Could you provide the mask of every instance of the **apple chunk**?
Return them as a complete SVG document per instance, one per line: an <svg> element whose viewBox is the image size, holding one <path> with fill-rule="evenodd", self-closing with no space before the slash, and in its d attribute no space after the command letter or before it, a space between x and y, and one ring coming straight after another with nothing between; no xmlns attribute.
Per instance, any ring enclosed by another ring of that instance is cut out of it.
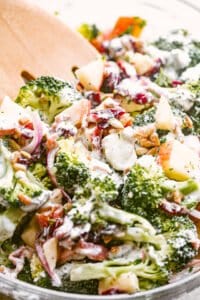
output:
<svg viewBox="0 0 200 300"><path fill-rule="evenodd" d="M199 159L197 153L196 153L185 145L176 140L172 141L169 141L161 145L159 153L159 160L166 175L171 179L177 180L179 181L183 181L191 177L192 172L198 168L199 164Z"/></svg>
<svg viewBox="0 0 200 300"><path fill-rule="evenodd" d="M99 91L100 88L102 84L104 73L104 61L100 59L98 59L78 69L75 73L78 79L83 86L86 90L90 90Z"/></svg>
<svg viewBox="0 0 200 300"><path fill-rule="evenodd" d="M46 259L51 270L53 270L55 269L58 256L58 252L57 248L58 246L57 239L54 237L45 242L43 246L44 256L45 254Z"/></svg>
<svg viewBox="0 0 200 300"><path fill-rule="evenodd" d="M165 97L161 97L160 101L157 107L156 114L155 112L155 117L156 125L157 129L163 130L167 130L172 131L174 128L175 122L175 118L172 111L167 99Z"/></svg>

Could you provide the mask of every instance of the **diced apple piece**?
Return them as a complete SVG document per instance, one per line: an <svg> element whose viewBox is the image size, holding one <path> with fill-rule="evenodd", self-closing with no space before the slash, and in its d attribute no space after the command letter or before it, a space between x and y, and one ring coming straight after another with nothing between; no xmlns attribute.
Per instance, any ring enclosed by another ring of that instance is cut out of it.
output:
<svg viewBox="0 0 200 300"><path fill-rule="evenodd" d="M121 100L120 99L120 104L123 109L127 112L138 112L144 109L145 107L145 105L134 103L136 102L128 100L125 98Z"/></svg>
<svg viewBox="0 0 200 300"><path fill-rule="evenodd" d="M166 98L162 96L158 105L157 108L155 115L156 127L157 129L173 131L175 124L175 118L172 111L167 99Z"/></svg>
<svg viewBox="0 0 200 300"><path fill-rule="evenodd" d="M136 53L131 57L130 61L134 66L138 75L143 75L149 71L153 68L155 64L153 59L147 55L144 55L139 53Z"/></svg>
<svg viewBox="0 0 200 300"><path fill-rule="evenodd" d="M192 172L198 168L199 164L199 158L197 154L193 150L189 148L185 145L176 140L172 140L174 141L169 141L161 145L159 155L159 160L164 171L167 176L171 179L177 180L179 181L183 181L191 177Z"/></svg>
<svg viewBox="0 0 200 300"><path fill-rule="evenodd" d="M53 270L55 269L58 256L58 251L57 247L58 247L57 239L54 237L45 242L43 246L44 256L45 254L46 259L51 270Z"/></svg>
<svg viewBox="0 0 200 300"><path fill-rule="evenodd" d="M22 240L29 246L33 248L34 248L35 244L35 241L37 237L38 233L40 230L39 226L36 220L36 217L34 216L21 235Z"/></svg>
<svg viewBox="0 0 200 300"><path fill-rule="evenodd" d="M0 134L1 136L1 132L9 134L13 134L17 129L17 128L19 125L19 123L18 123L21 118L30 118L30 117L25 109L21 107L13 101L7 96L0 101Z"/></svg>
<svg viewBox="0 0 200 300"><path fill-rule="evenodd" d="M82 99L82 100L74 102L70 107L66 109L55 117L55 121L53 125L53 127L56 127L58 123L59 123L62 121L68 121L72 123L73 125L77 126L81 124L83 120L89 113L91 105L89 100L85 99Z"/></svg>
<svg viewBox="0 0 200 300"><path fill-rule="evenodd" d="M104 61L100 59L96 59L98 60L93 61L85 66L82 67L75 72L76 75L80 82L83 86L85 89L90 90L98 91L100 88L103 80L104 70Z"/></svg>
<svg viewBox="0 0 200 300"><path fill-rule="evenodd" d="M123 130L120 134L118 133L113 133L106 136L102 141L102 148L103 148L106 159L111 166L115 169L121 171L127 170L129 169L135 164L137 157L135 152L133 140L127 138L123 133L128 130L127 128Z"/></svg>
<svg viewBox="0 0 200 300"><path fill-rule="evenodd" d="M130 272L126 272L128 273L123 273L118 276L117 278L109 277L102 279L99 281L99 285L98 290L100 295L105 294L109 291L113 289L118 291L130 294L132 294L138 291L139 289L139 284L137 276L134 273Z"/></svg>

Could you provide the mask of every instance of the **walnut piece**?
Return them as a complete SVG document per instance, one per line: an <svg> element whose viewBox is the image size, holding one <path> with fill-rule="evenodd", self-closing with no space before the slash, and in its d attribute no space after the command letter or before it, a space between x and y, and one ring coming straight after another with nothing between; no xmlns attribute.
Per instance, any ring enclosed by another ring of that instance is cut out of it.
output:
<svg viewBox="0 0 200 300"><path fill-rule="evenodd" d="M153 155L157 154L160 144L160 142L159 137L156 131L156 127L155 124L149 124L149 125L141 127L136 129L134 133L134 137L136 142L136 152L138 156L146 154Z"/></svg>

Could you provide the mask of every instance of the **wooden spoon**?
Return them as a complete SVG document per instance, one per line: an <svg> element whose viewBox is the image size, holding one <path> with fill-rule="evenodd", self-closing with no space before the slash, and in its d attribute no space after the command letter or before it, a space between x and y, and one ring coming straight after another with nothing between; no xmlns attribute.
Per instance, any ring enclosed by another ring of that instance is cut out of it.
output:
<svg viewBox="0 0 200 300"><path fill-rule="evenodd" d="M35 77L43 75L52 75L67 80L73 79L71 70L73 66L80 66L96 58L98 54L96 50L80 35L76 32L74 32L56 17L49 14L34 4L34 1L28 0L0 0L0 99L6 95L8 95L13 98L17 95L19 89L24 83L22 75L24 71Z"/></svg>

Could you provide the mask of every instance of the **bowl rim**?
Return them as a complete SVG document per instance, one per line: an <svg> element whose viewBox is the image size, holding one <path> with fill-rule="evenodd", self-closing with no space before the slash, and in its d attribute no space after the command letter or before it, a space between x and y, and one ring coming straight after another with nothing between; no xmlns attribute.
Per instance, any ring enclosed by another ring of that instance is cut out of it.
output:
<svg viewBox="0 0 200 300"><path fill-rule="evenodd" d="M133 300L152 299L152 297L165 295L168 292L172 293L173 291L177 290L178 287L183 286L184 292L189 292L199 286L196 283L194 287L189 287L186 285L193 281L196 282L195 280L199 280L200 284L200 271L196 271L190 275L186 275L186 277L171 283L146 291L144 291L133 294L127 295L129 294L109 295L104 296L100 295L93 295L73 293L64 292L40 287L33 284L27 283L18 279L12 279L6 278L6 276L0 273L0 284L3 283L9 285L10 287L17 286L14 291L23 288L22 293L25 291L27 293L35 293L41 296L46 294L46 297L48 294L48 299L55 299L52 297L57 297L56 299L60 299L79 300L107 300L112 299L118 300L131 299Z"/></svg>

